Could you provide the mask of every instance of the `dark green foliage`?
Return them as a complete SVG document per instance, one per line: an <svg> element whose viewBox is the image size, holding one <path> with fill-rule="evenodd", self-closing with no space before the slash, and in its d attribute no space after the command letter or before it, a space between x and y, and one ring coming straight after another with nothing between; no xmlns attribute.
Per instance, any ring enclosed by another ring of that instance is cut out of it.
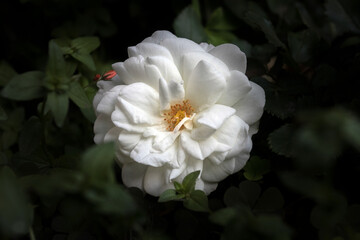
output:
<svg viewBox="0 0 360 240"><path fill-rule="evenodd" d="M0 239L8 240L19 239L43 240L54 239L259 239L285 240L289 239L354 240L360 238L360 202L357 185L360 181L360 98L359 92L360 47L360 2L352 0L334 0L312 1L286 0L166 1L156 2L135 0L127 1L85 1L21 0L17 1L0 1L0 24L2 31L0 74ZM121 182L121 170L114 162L114 144L93 145L93 123L96 118L91 104L97 88L93 78L96 73L102 74L111 69L111 63L126 60L126 48L138 43L155 31L163 29L172 31L180 37L190 38L196 42L208 42L216 46L225 43L235 43L247 56L247 75L249 79L263 87L266 93L265 111L259 126L259 132L253 136L253 148L250 159L241 171L220 182L216 191L207 196L195 187L200 171L191 173L181 183L174 182L174 189L167 190L158 198L149 196L136 189L126 189Z"/></svg>

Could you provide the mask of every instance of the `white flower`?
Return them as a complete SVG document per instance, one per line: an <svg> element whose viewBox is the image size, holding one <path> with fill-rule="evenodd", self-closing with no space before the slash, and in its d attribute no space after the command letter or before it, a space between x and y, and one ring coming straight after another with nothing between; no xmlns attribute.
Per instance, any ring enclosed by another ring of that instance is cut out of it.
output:
<svg viewBox="0 0 360 240"><path fill-rule="evenodd" d="M196 184L196 189L204 190L207 195L216 189L218 182L241 169L248 159L252 145L251 136L257 132L259 120L263 112L265 97L263 89L245 77L246 65L246 55L234 44L224 44L216 47L205 43L197 44L190 40L178 37L167 31L158 31L134 47L128 47L129 59L112 65L117 74L110 81L98 81L99 90L93 101L97 117L94 127L95 136L94 140L97 144L109 141L115 141L117 146L117 158L122 167L122 180L127 187L137 187L154 196L158 196L165 190L173 187L173 181L181 182L184 177L194 171L200 170L201 174Z"/></svg>

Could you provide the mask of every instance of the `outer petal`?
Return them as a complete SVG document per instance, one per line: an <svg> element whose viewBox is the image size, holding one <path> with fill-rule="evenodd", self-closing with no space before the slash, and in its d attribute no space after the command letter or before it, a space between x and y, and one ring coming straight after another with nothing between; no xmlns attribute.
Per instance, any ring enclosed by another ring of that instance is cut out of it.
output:
<svg viewBox="0 0 360 240"><path fill-rule="evenodd" d="M226 86L226 82L224 77L218 72L214 69L212 65L204 61L200 61L192 73L186 87L186 98L190 100L190 102L196 109L201 110L216 103L220 97Z"/></svg>
<svg viewBox="0 0 360 240"><path fill-rule="evenodd" d="M162 192L166 191L165 190L174 188L172 183L170 182L170 178L171 168L166 167L168 166L164 166L162 167L148 167L144 178L144 190L148 193L154 196L160 196Z"/></svg>
<svg viewBox="0 0 360 240"><path fill-rule="evenodd" d="M119 95L121 91L125 86L126 85L118 85L105 92L104 93L102 98L97 105L96 110L97 114L103 114L112 115L110 114L114 111L116 102Z"/></svg>
<svg viewBox="0 0 360 240"><path fill-rule="evenodd" d="M222 104L229 106L232 106L248 93L251 89L251 85L246 75L239 71L235 70L234 70L230 72L230 76L227 79L226 86L225 90L220 98L217 103Z"/></svg>
<svg viewBox="0 0 360 240"><path fill-rule="evenodd" d="M119 62L112 65L113 68L117 73L122 80L127 84L131 84L137 82L142 82L147 84L157 90L158 86L158 80L161 76L161 74L155 66L148 64L142 56L138 56L136 57L132 57L128 59L124 62Z"/></svg>
<svg viewBox="0 0 360 240"><path fill-rule="evenodd" d="M161 56L166 58L172 61L172 56L168 49L158 44L154 43L147 42L143 42L135 46L131 47L128 48L128 53L129 57L143 56L144 58L156 56Z"/></svg>
<svg viewBox="0 0 360 240"><path fill-rule="evenodd" d="M144 177L148 168L148 166L140 164L136 162L131 162L133 163L128 163L123 165L122 170L122 179L124 184L128 187L134 187L138 188L142 190L144 189Z"/></svg>
<svg viewBox="0 0 360 240"><path fill-rule="evenodd" d="M246 72L246 56L236 45L232 44L223 44L216 47L209 51L209 53L220 59L228 66L230 70L238 70L244 73Z"/></svg>
<svg viewBox="0 0 360 240"><path fill-rule="evenodd" d="M99 81L97 84L97 85L99 89L97 93L94 98L93 102L93 106L96 111L97 106L103 97L104 94L109 90L117 85L117 83L113 81Z"/></svg>
<svg viewBox="0 0 360 240"><path fill-rule="evenodd" d="M149 42L153 43L160 44L166 39L170 38L177 39L177 37L175 35L168 31L163 30L159 30L159 31L154 32L151 37L146 38L143 42Z"/></svg>
<svg viewBox="0 0 360 240"><path fill-rule="evenodd" d="M100 114L95 121L94 126L94 131L95 135L94 137L94 141L96 144L100 144L104 142L104 138L107 132L114 127L114 125L111 120L111 119L108 115L104 114Z"/></svg>
<svg viewBox="0 0 360 240"><path fill-rule="evenodd" d="M135 147L137 145L141 138L141 133L127 132L129 131L124 130L123 129L119 135L118 134L119 148L120 148L122 153L126 155L130 155L130 153Z"/></svg>
<svg viewBox="0 0 360 240"><path fill-rule="evenodd" d="M262 115L263 114L263 110L265 103L265 94L263 89L255 83L251 82L252 89L251 90L245 97L241 99L235 104L233 106L237 111L236 110L236 115L238 116L247 123L247 124L252 125L258 121Z"/></svg>

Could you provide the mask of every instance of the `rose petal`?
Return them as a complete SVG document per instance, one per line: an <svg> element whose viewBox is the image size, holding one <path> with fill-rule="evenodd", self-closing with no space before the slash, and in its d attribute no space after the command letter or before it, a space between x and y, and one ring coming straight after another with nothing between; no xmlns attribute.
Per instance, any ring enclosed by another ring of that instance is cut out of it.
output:
<svg viewBox="0 0 360 240"><path fill-rule="evenodd" d="M93 100L93 106L95 110L97 107L97 106L103 97L104 94L112 88L116 86L116 82L112 81L99 81L98 80L97 85L99 89L95 96Z"/></svg>
<svg viewBox="0 0 360 240"><path fill-rule="evenodd" d="M218 72L208 63L204 61L200 61L192 73L187 84L186 89L186 97L194 107L200 111L205 108L212 105L217 102L220 97L226 86L226 82L224 77Z"/></svg>
<svg viewBox="0 0 360 240"><path fill-rule="evenodd" d="M236 115L238 116L244 121L248 124L251 125L258 121L259 120L263 113L263 109L265 104L265 94L263 89L255 83L251 82L252 89L251 90L245 97L241 99L235 104L233 106L236 110Z"/></svg>
<svg viewBox="0 0 360 240"><path fill-rule="evenodd" d="M99 102L96 108L97 115L98 114L104 114L111 115L115 108L115 104L117 100L117 98L121 91L121 89L125 87L125 85L120 85L116 86L104 93L102 98Z"/></svg>
<svg viewBox="0 0 360 240"><path fill-rule="evenodd" d="M216 57L220 59L228 66L230 70L236 70L240 71L243 73L247 72L246 71L246 65L247 61L246 56L236 45L232 44L223 44L216 47L209 51L209 53Z"/></svg>
<svg viewBox="0 0 360 240"><path fill-rule="evenodd" d="M128 163L123 165L122 170L122 179L124 184L128 187L134 187L138 188L142 190L144 189L143 183L144 181L144 177L148 168L148 166L143 165L136 162L131 162L133 163Z"/></svg>
<svg viewBox="0 0 360 240"><path fill-rule="evenodd" d="M177 37L175 35L168 31L161 30L153 33L152 36L147 38L142 41L145 42L149 42L153 43L160 44L166 39L171 38L177 39Z"/></svg>
<svg viewBox="0 0 360 240"><path fill-rule="evenodd" d="M197 51L204 52L204 51L199 45L192 41L184 38L165 38L160 44L165 47L169 50L173 58L174 62L177 67L179 67L180 62L182 55L187 53L188 52L192 52Z"/></svg>
<svg viewBox="0 0 360 240"><path fill-rule="evenodd" d="M144 58L156 56L161 56L173 61L171 54L168 49L158 44L154 43L147 42L143 42L136 45L137 46L129 47L128 49L128 53L129 57L143 56Z"/></svg>
<svg viewBox="0 0 360 240"><path fill-rule="evenodd" d="M229 106L232 106L248 93L251 89L252 88L250 82L246 76L246 75L239 71L234 70L230 72L230 76L227 78L226 87L222 95L218 101L217 103Z"/></svg>
<svg viewBox="0 0 360 240"><path fill-rule="evenodd" d="M154 196L159 196L167 189L173 189L174 187L172 183L170 181L170 177L171 169L166 166L160 167L151 167L151 166L147 168L144 179L144 190L148 193Z"/></svg>
<svg viewBox="0 0 360 240"><path fill-rule="evenodd" d="M191 132L192 139L197 140L202 140L207 138L211 136L217 129L221 127L225 120L234 114L236 110L230 107L223 105L215 104L203 111L196 115L194 119L194 128Z"/></svg>
<svg viewBox="0 0 360 240"><path fill-rule="evenodd" d="M200 141L196 141L192 139L190 133L187 131L183 131L180 136L180 142L182 147L185 151L188 154L192 157L196 159L203 160L207 157L214 152L220 152L229 151L230 147L220 142L215 138L212 136L204 140Z"/></svg>
<svg viewBox="0 0 360 240"><path fill-rule="evenodd" d="M94 141L96 144L100 144L104 142L104 138L107 132L114 127L114 125L111 120L111 119L108 115L104 114L100 114L95 121L94 126L94 131L95 135L94 137Z"/></svg>
<svg viewBox="0 0 360 240"><path fill-rule="evenodd" d="M128 59L124 62L119 62L112 65L113 69L116 71L119 76L126 84L130 84L138 82L142 82L147 84L152 87L156 90L158 89L158 80L161 76L161 74L155 66L148 64L142 56L138 56L136 57L132 57Z"/></svg>
<svg viewBox="0 0 360 240"><path fill-rule="evenodd" d="M119 94L119 98L120 98L126 101L130 104L137 107L150 114L155 116L159 116L160 114L159 97L159 93L152 88L148 86L148 85L141 82L137 83L136 83L128 85L123 88L121 88Z"/></svg>
<svg viewBox="0 0 360 240"><path fill-rule="evenodd" d="M179 69L181 74L183 78L185 87L187 86L187 82L189 79L191 74L200 61L205 61L210 64L212 68L216 70L225 77L229 75L229 70L228 68L222 61L208 53L203 51L197 51L193 52L189 52L184 54L181 58Z"/></svg>

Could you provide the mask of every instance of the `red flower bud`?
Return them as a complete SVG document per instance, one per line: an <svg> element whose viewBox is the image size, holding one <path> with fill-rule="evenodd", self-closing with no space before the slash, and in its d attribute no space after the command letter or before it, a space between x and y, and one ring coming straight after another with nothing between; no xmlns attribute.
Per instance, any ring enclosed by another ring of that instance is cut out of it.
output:
<svg viewBox="0 0 360 240"><path fill-rule="evenodd" d="M111 70L107 72L103 75L103 79L105 80L109 80L116 76L117 73L113 70Z"/></svg>

